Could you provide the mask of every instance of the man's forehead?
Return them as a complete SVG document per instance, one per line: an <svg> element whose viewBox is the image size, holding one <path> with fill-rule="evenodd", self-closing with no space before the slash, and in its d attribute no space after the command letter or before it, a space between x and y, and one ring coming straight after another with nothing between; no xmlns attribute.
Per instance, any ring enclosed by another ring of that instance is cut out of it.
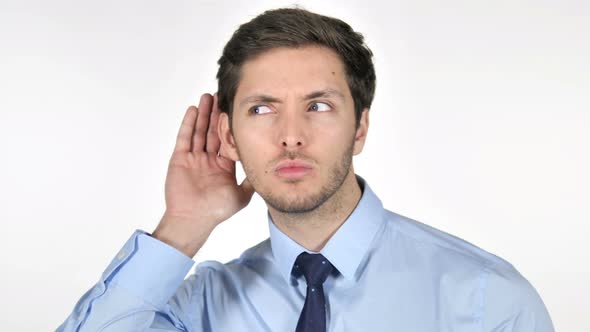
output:
<svg viewBox="0 0 590 332"><path fill-rule="evenodd" d="M307 46L298 48L278 48L267 51L253 59L249 60L242 65L236 98L240 94L240 99L258 95L267 95L278 98L287 93L297 95L300 99L314 93L332 97L339 97L346 96L348 87L343 63L335 52L325 47Z"/></svg>
<svg viewBox="0 0 590 332"><path fill-rule="evenodd" d="M303 74L307 75L312 74L330 74L334 76L343 75L345 72L344 64L337 53L330 49L325 47L313 46L307 46L295 48L274 48L264 52L251 59L244 62L241 67L242 79L249 74L257 74L264 73L270 76L278 76L282 74Z"/></svg>

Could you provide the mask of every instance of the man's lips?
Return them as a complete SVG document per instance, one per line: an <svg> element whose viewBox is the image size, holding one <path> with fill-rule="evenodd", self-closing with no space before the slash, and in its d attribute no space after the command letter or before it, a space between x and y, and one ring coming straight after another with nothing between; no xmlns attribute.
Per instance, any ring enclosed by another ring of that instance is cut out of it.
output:
<svg viewBox="0 0 590 332"><path fill-rule="evenodd" d="M281 162L275 167L275 171L279 171L279 170L287 168L304 169L311 169L312 167L310 164L299 160L286 160Z"/></svg>
<svg viewBox="0 0 590 332"><path fill-rule="evenodd" d="M304 176L312 171L313 167L308 163L298 160L287 160L279 163L275 168L275 172L278 176L288 178L299 178Z"/></svg>

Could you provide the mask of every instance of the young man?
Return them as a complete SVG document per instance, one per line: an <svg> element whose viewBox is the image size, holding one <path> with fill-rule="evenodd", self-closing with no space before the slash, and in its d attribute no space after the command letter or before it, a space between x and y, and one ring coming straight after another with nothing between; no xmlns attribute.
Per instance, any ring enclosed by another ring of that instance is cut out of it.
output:
<svg viewBox="0 0 590 332"><path fill-rule="evenodd" d="M363 38L342 21L297 9L270 10L241 26L227 44L220 59L218 96L202 95L198 108L190 106L183 120L166 179L166 212L153 234L136 231L103 274L98 283L84 295L58 331L453 331L554 331L548 313L534 288L507 262L457 238L384 209L378 198L361 176L355 175L351 156L361 153L369 128L369 111L376 84L371 51L364 45ZM255 190L267 203L270 238L245 251L240 258L226 263L203 262L188 279L182 280L193 264L192 258L215 227L247 205ZM241 160L247 179L238 186L235 174L235 162Z"/></svg>

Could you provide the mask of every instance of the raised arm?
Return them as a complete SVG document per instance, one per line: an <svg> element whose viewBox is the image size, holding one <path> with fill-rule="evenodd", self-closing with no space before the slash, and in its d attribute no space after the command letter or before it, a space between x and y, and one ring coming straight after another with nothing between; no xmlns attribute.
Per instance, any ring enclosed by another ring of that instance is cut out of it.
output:
<svg viewBox="0 0 590 332"><path fill-rule="evenodd" d="M192 258L202 246L216 226L236 213L248 204L254 192L247 179L239 186L235 173L235 161L223 157L218 131L219 110L217 106L217 97L205 93L200 100L199 107L190 106L184 116L169 164L165 187L166 210L160 222L151 235L139 230L135 232L116 256L95 285L83 295L70 315L56 331L191 331L192 321L199 319L205 312L193 311L199 304L191 303L190 293L202 289L202 279L197 274L186 280L183 279L194 263ZM191 305L191 312L187 313L185 309Z"/></svg>

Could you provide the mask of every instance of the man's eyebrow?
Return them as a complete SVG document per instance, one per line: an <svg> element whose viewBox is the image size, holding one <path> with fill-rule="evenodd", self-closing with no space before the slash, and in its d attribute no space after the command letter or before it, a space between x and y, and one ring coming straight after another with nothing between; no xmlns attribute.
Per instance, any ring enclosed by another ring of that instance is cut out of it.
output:
<svg viewBox="0 0 590 332"><path fill-rule="evenodd" d="M256 94L258 95L253 95L245 98L240 101L238 107L241 108L246 104L251 103L263 103L261 104L270 103L279 103L283 102L279 99L268 95L260 94Z"/></svg>
<svg viewBox="0 0 590 332"><path fill-rule="evenodd" d="M328 88L326 89L314 91L308 94L304 97L304 100L308 100L322 97L327 98L332 97L336 97L341 99L341 101L344 101L345 99L344 95L339 91L335 89Z"/></svg>
<svg viewBox="0 0 590 332"><path fill-rule="evenodd" d="M246 104L251 103L282 103L281 99L269 95L261 94L257 94L255 95L249 96L243 99L239 102L238 107L241 108ZM345 99L344 95L339 91L335 89L328 88L324 89L315 91L309 93L303 97L303 100L308 100L322 97L326 98L335 97L341 99L343 102Z"/></svg>

